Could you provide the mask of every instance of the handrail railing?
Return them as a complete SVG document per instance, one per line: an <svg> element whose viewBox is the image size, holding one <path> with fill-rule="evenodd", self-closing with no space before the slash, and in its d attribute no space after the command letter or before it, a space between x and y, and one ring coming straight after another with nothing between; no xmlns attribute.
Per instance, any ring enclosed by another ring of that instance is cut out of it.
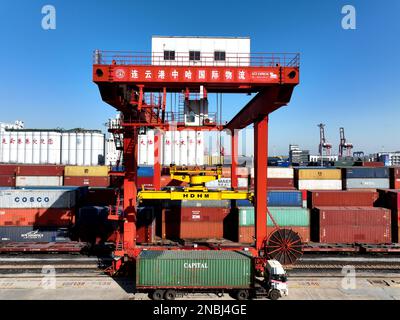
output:
<svg viewBox="0 0 400 320"><path fill-rule="evenodd" d="M121 65L150 65L173 66L225 66L241 66L264 67L278 66L291 67L298 67L300 63L300 57L299 53L231 53L227 52L225 56L225 60L215 60L214 53L201 53L200 60L191 60L188 52L175 52L174 60L164 59L164 52L142 52L120 51L105 51L95 50L93 54L93 64L108 65L114 64Z"/></svg>

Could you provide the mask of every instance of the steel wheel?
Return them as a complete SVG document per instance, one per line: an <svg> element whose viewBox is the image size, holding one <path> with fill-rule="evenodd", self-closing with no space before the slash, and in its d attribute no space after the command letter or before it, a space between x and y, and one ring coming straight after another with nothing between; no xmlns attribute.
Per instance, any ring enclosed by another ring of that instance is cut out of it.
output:
<svg viewBox="0 0 400 320"><path fill-rule="evenodd" d="M283 265L287 265L292 264L300 258L302 254L302 250L303 246L301 238L299 234L290 229L278 229L271 234L266 242L266 246L265 250L268 258L277 260Z"/></svg>

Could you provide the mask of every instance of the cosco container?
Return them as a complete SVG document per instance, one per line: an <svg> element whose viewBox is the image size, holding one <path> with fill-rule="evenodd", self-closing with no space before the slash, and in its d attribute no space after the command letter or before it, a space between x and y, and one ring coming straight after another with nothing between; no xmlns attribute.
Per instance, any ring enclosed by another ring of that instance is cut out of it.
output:
<svg viewBox="0 0 400 320"><path fill-rule="evenodd" d="M301 191L268 191L268 194L267 201L269 207L301 207L302 205L302 196Z"/></svg>
<svg viewBox="0 0 400 320"><path fill-rule="evenodd" d="M7 190L0 190L0 208L70 208L75 207L77 195L75 190L35 189L11 189Z"/></svg>
<svg viewBox="0 0 400 320"><path fill-rule="evenodd" d="M40 186L63 186L63 177L61 176L17 176L16 179L16 186L19 187Z"/></svg>
<svg viewBox="0 0 400 320"><path fill-rule="evenodd" d="M342 190L342 180L299 180L298 183L298 189L301 190Z"/></svg>
<svg viewBox="0 0 400 320"><path fill-rule="evenodd" d="M288 207L268 207L269 211L275 221L280 227L289 226L302 226L306 227L310 225L310 215L309 210L304 208ZM250 226L255 224L255 212L254 207L238 207L239 219L239 226ZM267 217L267 226L273 227L274 225L269 215Z"/></svg>
<svg viewBox="0 0 400 320"><path fill-rule="evenodd" d="M74 221L74 211L71 209L38 208L29 209L29 208L20 209L6 208L0 208L0 225L3 226L56 226L58 227L71 225Z"/></svg>
<svg viewBox="0 0 400 320"><path fill-rule="evenodd" d="M343 169L343 177L347 179L369 178L389 178L389 168L385 167L352 167L354 168L349 168Z"/></svg>
<svg viewBox="0 0 400 320"><path fill-rule="evenodd" d="M137 263L136 286L140 288L222 288L226 289L233 288L243 288L250 287L253 283L253 262L251 256L245 253L232 251L208 250L185 250L155 251L147 250L140 253Z"/></svg>
<svg viewBox="0 0 400 320"><path fill-rule="evenodd" d="M71 241L69 231L67 228L49 227L23 226L0 226L0 242L66 242Z"/></svg>
<svg viewBox="0 0 400 320"><path fill-rule="evenodd" d="M349 179L346 179L344 183L345 183L345 188L348 189L382 189L389 188L389 179L387 178L362 178L358 179L353 178Z"/></svg>
<svg viewBox="0 0 400 320"><path fill-rule="evenodd" d="M300 180L337 180L341 179L341 170L339 169L330 169L324 168L326 169L296 169L296 177Z"/></svg>
<svg viewBox="0 0 400 320"><path fill-rule="evenodd" d="M64 173L65 176L86 177L107 177L108 175L109 168L106 166L65 166Z"/></svg>
<svg viewBox="0 0 400 320"><path fill-rule="evenodd" d="M373 207L375 203L378 199L378 193L373 191L353 191L348 190L348 191L307 191L308 202L309 208L323 206L369 206Z"/></svg>

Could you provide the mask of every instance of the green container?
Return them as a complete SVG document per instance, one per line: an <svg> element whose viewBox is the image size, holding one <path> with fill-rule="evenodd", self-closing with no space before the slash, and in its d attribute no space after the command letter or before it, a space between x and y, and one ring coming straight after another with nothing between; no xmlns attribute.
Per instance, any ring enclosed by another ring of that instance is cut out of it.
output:
<svg viewBox="0 0 400 320"><path fill-rule="evenodd" d="M273 218L277 224L281 227L289 226L310 227L310 215L309 210L304 208L290 207L269 207L269 210ZM255 224L255 218L254 207L242 207L238 208L239 214L239 226L251 226ZM274 225L269 215L268 214L267 221L267 226L272 227Z"/></svg>
<svg viewBox="0 0 400 320"><path fill-rule="evenodd" d="M243 252L227 251L185 250L152 251L148 250L141 252L138 258L137 264L136 287L142 287L199 288L249 288L252 284L252 257L248 254Z"/></svg>

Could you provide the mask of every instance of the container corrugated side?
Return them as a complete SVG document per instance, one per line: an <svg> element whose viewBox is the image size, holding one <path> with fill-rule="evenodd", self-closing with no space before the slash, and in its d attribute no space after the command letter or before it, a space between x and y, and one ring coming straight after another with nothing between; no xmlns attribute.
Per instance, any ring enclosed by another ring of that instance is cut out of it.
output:
<svg viewBox="0 0 400 320"><path fill-rule="evenodd" d="M109 169L108 166L65 166L64 173L65 176L78 177L107 177Z"/></svg>
<svg viewBox="0 0 400 320"><path fill-rule="evenodd" d="M16 174L20 176L63 176L64 172L64 166L50 165L21 165L16 168Z"/></svg>
<svg viewBox="0 0 400 320"><path fill-rule="evenodd" d="M297 169L296 172L296 177L300 180L336 180L341 179L341 170L339 169Z"/></svg>
<svg viewBox="0 0 400 320"><path fill-rule="evenodd" d="M343 177L347 179L360 178L389 178L389 168L385 167L355 167L351 168L343 169L344 173L343 172Z"/></svg>
<svg viewBox="0 0 400 320"><path fill-rule="evenodd" d="M302 206L302 195L301 191L281 191L275 190L277 191L269 191L268 193L267 202L269 207L278 206L283 207L287 206L300 207Z"/></svg>
<svg viewBox="0 0 400 320"><path fill-rule="evenodd" d="M237 252L200 250L196 251L192 250L156 251L142 251L138 258L137 264L136 287L156 287L187 288L249 288L252 284L252 259L249 255Z"/></svg>
<svg viewBox="0 0 400 320"><path fill-rule="evenodd" d="M77 197L77 190L65 190L43 189L29 190L31 189L12 189L10 190L0 190L0 208L71 208L75 206Z"/></svg>
<svg viewBox="0 0 400 320"><path fill-rule="evenodd" d="M0 175L0 187L15 187L16 180L15 175Z"/></svg>
<svg viewBox="0 0 400 320"><path fill-rule="evenodd" d="M353 179L346 179L345 182L345 188L348 189L382 189L389 188L390 186L389 179L387 178L362 178L356 179L351 178Z"/></svg>
<svg viewBox="0 0 400 320"><path fill-rule="evenodd" d="M0 242L66 242L71 241L69 234L69 230L67 228L49 227L23 226L0 226Z"/></svg>
<svg viewBox="0 0 400 320"><path fill-rule="evenodd" d="M37 186L63 186L63 177L61 176L17 176L16 179L16 187Z"/></svg>
<svg viewBox="0 0 400 320"><path fill-rule="evenodd" d="M140 177L153 177L154 175L154 169L153 167L149 167L140 166L137 170L137 176Z"/></svg>
<svg viewBox="0 0 400 320"><path fill-rule="evenodd" d="M274 178L293 179L294 177L294 169L292 168L271 167L268 167L267 170L267 177L270 178ZM251 177L254 178L254 172L255 172L254 168L251 168Z"/></svg>
<svg viewBox="0 0 400 320"><path fill-rule="evenodd" d="M313 207L322 206L373 206L378 199L378 192L368 191L353 191L349 190L343 191L308 191L307 194L309 208Z"/></svg>
<svg viewBox="0 0 400 320"><path fill-rule="evenodd" d="M298 183L298 189L301 190L342 190L342 180L299 180Z"/></svg>
<svg viewBox="0 0 400 320"><path fill-rule="evenodd" d="M309 210L304 208L290 207L268 207L270 213L275 221L280 227L289 226L301 226L308 227L310 224L310 214ZM242 207L238 208L239 216L239 226L250 226L255 224L255 214L254 207ZM267 227L273 227L274 225L269 215L267 217Z"/></svg>
<svg viewBox="0 0 400 320"><path fill-rule="evenodd" d="M0 208L0 226L55 226L59 227L66 226L70 226L74 221L75 216L73 210L69 209L40 208L26 209L21 209Z"/></svg>
<svg viewBox="0 0 400 320"><path fill-rule="evenodd" d="M76 176L65 176L64 179L64 186L78 186L99 187L109 187L110 185L110 177L106 176L102 177L98 176L84 176L80 177Z"/></svg>
<svg viewBox="0 0 400 320"><path fill-rule="evenodd" d="M253 244L255 241L255 227L253 226L240 226L239 229L238 242L245 244ZM298 233L301 238L303 243L307 243L310 242L310 227L285 226L284 229L290 229L297 233ZM269 237L275 230L275 228L267 228L267 237Z"/></svg>

